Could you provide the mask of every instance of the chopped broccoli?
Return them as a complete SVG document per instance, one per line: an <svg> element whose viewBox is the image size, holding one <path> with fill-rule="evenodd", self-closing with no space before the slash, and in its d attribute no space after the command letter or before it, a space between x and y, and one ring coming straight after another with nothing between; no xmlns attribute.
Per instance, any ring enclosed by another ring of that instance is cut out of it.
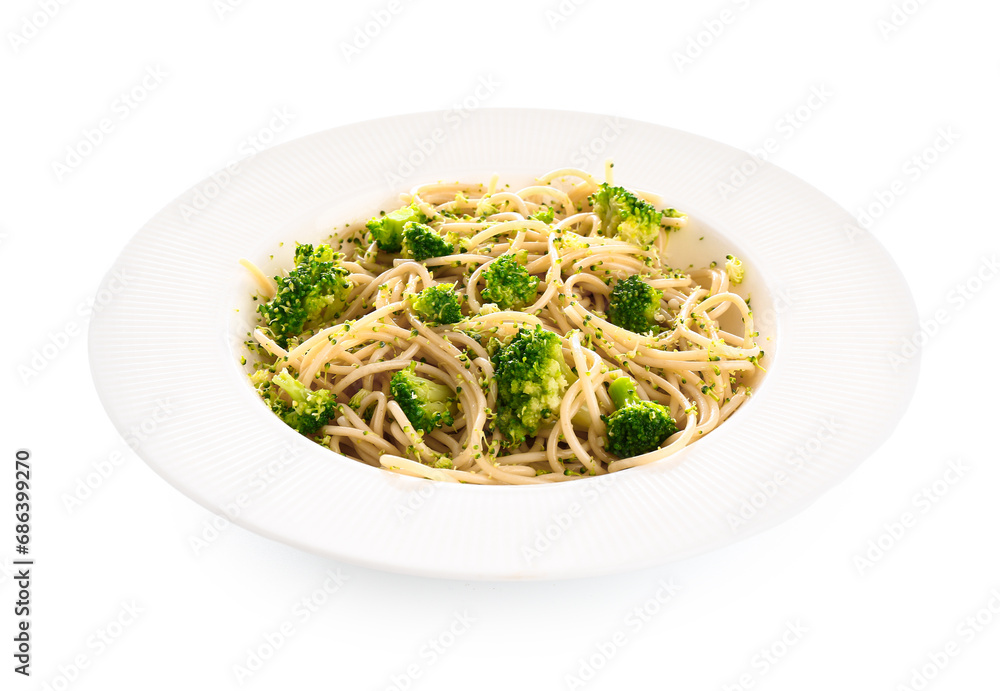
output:
<svg viewBox="0 0 1000 691"><path fill-rule="evenodd" d="M567 375L569 371L563 356L560 337L538 325L533 329L520 327L507 343L497 347L491 357L497 386L497 426L513 446L521 443L527 435L536 433L541 421L551 419L558 409L568 385Z"/></svg>
<svg viewBox="0 0 1000 691"><path fill-rule="evenodd" d="M413 308L421 318L430 323L441 324L451 324L462 320L461 304L462 300L461 295L455 291L455 285L451 283L444 283L425 288L412 299L411 303Z"/></svg>
<svg viewBox="0 0 1000 691"><path fill-rule="evenodd" d="M535 213L530 215L528 218L532 220L537 220L547 224L553 223L554 219L554 211L551 207L541 206Z"/></svg>
<svg viewBox="0 0 1000 691"><path fill-rule="evenodd" d="M337 413L337 404L330 391L326 389L311 390L295 378L286 370L274 375L269 381L266 377L267 370L259 370L250 377L258 392L272 410L289 426L304 435L314 435Z"/></svg>
<svg viewBox="0 0 1000 691"><path fill-rule="evenodd" d="M481 293L484 301L496 304L501 310L520 309L535 302L539 279L533 276L519 264L514 254L505 254L492 261L483 271L482 276L486 284Z"/></svg>
<svg viewBox="0 0 1000 691"><path fill-rule="evenodd" d="M631 192L622 187L612 187L603 182L598 190L588 198L595 212L601 220L601 232L604 236L616 238L643 247L650 245L656 240L660 231L660 224L663 214L648 202L639 198Z"/></svg>
<svg viewBox="0 0 1000 691"><path fill-rule="evenodd" d="M677 431L676 425L667 407L637 398L634 381L629 376L621 376L612 382L609 388L609 393L617 409L607 419L608 450L620 458L627 458L648 453L660 447L666 439Z"/></svg>
<svg viewBox="0 0 1000 691"><path fill-rule="evenodd" d="M590 241L585 237L570 231L564 231L561 235L557 235L554 242L562 249L568 250L573 249L587 249L591 247Z"/></svg>
<svg viewBox="0 0 1000 691"><path fill-rule="evenodd" d="M454 246L445 239L431 227L417 222L410 221L403 226L402 243L402 253L406 256L421 261L430 258L448 255L454 253Z"/></svg>
<svg viewBox="0 0 1000 691"><path fill-rule="evenodd" d="M372 218L366 225L371 234L372 239L378 244L379 248L385 251L395 253L401 251L404 225L408 222L416 222L423 223L428 220L416 205L411 204L384 215Z"/></svg>
<svg viewBox="0 0 1000 691"><path fill-rule="evenodd" d="M727 255L725 267L729 278L732 283L737 284L741 283L744 278L744 269L741 261L733 255Z"/></svg>
<svg viewBox="0 0 1000 691"><path fill-rule="evenodd" d="M414 429L425 432L429 432L443 425L453 425L456 410L455 399L452 390L448 387L421 377L415 374L415 363L411 363L408 368L398 371L390 381L390 390L393 397L403 410Z"/></svg>
<svg viewBox="0 0 1000 691"><path fill-rule="evenodd" d="M364 411L359 410L363 400L373 392L363 388L357 391L351 398L348 405L363 419L367 422L371 420L376 406L374 402L370 404Z"/></svg>
<svg viewBox="0 0 1000 691"><path fill-rule="evenodd" d="M497 213L499 211L498 207L491 202L489 197L483 197L478 203L475 211L475 215L481 218L484 218Z"/></svg>
<svg viewBox="0 0 1000 691"><path fill-rule="evenodd" d="M277 287L276 295L269 301L258 306L258 312L271 331L279 345L286 347L290 338L332 321L337 318L346 306L348 297L353 286L348 277L350 272L339 263L343 255L333 253L328 245L318 245L303 244L295 247L295 266L286 276L274 276Z"/></svg>
<svg viewBox="0 0 1000 691"><path fill-rule="evenodd" d="M609 300L608 319L612 324L636 333L648 333L657 323L655 318L660 307L661 292L653 288L637 275L632 275L617 281L611 293Z"/></svg>

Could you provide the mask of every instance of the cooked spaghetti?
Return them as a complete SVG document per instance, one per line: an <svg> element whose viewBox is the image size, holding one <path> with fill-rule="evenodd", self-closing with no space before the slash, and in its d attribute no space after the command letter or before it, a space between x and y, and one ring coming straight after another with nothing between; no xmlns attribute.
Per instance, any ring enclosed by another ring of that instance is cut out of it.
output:
<svg viewBox="0 0 1000 691"><path fill-rule="evenodd" d="M730 288L744 279L741 262L731 255L724 264L684 272L667 266L668 237L686 226L686 215L663 207L656 195L613 186L610 162L603 183L585 171L569 168L551 171L520 190L499 186L497 175L486 184L422 184L401 195L402 208L335 229L324 245L297 245L295 265L273 279L244 259L258 286L259 323L247 345L259 356L251 379L259 394L286 423L337 453L402 474L443 481L483 484L542 484L607 473L662 460L715 429L746 401L762 355L748 302Z"/></svg>

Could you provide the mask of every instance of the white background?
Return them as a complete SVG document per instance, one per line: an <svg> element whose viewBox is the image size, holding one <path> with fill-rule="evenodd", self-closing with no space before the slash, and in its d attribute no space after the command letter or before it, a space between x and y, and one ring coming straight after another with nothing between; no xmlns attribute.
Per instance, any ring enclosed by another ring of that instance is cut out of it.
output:
<svg viewBox="0 0 1000 691"><path fill-rule="evenodd" d="M33 663L30 681L12 672L15 588L7 568L0 572L0 689L261 688L358 689L573 688L604 689L1000 689L1000 566L995 384L996 307L996 215L1000 6L983 0L869 1L722 0L710 3L577 1L482 3L406 0L350 3L186 0L168 3L9 1L2 10L0 268L7 294L3 349L9 387L3 405L0 552L8 569L13 553L13 453L19 447L33 452ZM522 106L594 111L669 125L749 150L775 140L773 161L820 188L852 212L879 216L870 224L909 280L925 324L922 376L910 410L892 438L841 485L779 528L700 558L621 576L552 583L449 582L385 574L309 555L230 526L212 534L212 515L157 478L126 446L100 409L87 367L85 328L96 284L131 235L162 206L226 163L248 154L276 108L288 114L272 144L336 126L405 112L459 107ZM252 649L285 636L276 653L249 677L236 674ZM337 572L345 583L306 619L300 605ZM88 151L85 134L107 118L107 133ZM485 100L473 96L482 80L498 85ZM678 589L668 604L657 603L663 582ZM456 615L474 621L452 639ZM120 97L134 89L142 98L132 109ZM67 164L68 146L88 154ZM962 621L980 614L979 631Z"/></svg>

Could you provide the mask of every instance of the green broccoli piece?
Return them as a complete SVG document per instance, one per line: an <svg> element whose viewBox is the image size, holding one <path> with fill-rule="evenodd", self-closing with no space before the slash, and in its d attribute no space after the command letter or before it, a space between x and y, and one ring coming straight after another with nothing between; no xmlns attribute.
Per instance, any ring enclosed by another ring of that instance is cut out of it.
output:
<svg viewBox="0 0 1000 691"><path fill-rule="evenodd" d="M491 202L489 196L483 196L477 204L475 212L475 216L476 216L482 219L499 212L499 208Z"/></svg>
<svg viewBox="0 0 1000 691"><path fill-rule="evenodd" d="M661 292L653 288L637 275L632 275L616 282L609 299L608 319L612 324L636 333L648 333L657 323L655 318L660 308Z"/></svg>
<svg viewBox="0 0 1000 691"><path fill-rule="evenodd" d="M408 368L399 371L390 379L390 392L416 430L429 432L443 425L453 425L456 409L456 400L450 387L430 381L415 374L415 363L411 363Z"/></svg>
<svg viewBox="0 0 1000 691"><path fill-rule="evenodd" d="M425 223L428 219L417 206L412 204L384 215L372 218L366 224L372 238L382 250L393 253L401 251L404 225L409 222Z"/></svg>
<svg viewBox="0 0 1000 691"><path fill-rule="evenodd" d="M612 382L609 388L609 393L617 409L607 419L608 451L621 458L628 458L648 453L660 447L666 439L677 431L675 423L667 407L653 402L639 399L632 378L625 376L621 376Z"/></svg>
<svg viewBox="0 0 1000 691"><path fill-rule="evenodd" d="M732 283L737 284L741 283L744 279L745 271L741 260L733 255L727 255L726 260L725 267L729 278Z"/></svg>
<svg viewBox="0 0 1000 691"><path fill-rule="evenodd" d="M417 222L410 221L403 226L402 241L402 255L421 261L431 258L448 255L454 253L454 246L445 239L431 227Z"/></svg>
<svg viewBox="0 0 1000 691"><path fill-rule="evenodd" d="M535 302L537 295L538 278L531 275L517 260L513 254L504 254L493 261L484 269L482 275L486 285L481 292L484 302L496 304L501 310L520 309Z"/></svg>
<svg viewBox="0 0 1000 691"><path fill-rule="evenodd" d="M528 218L532 220L537 220L547 224L553 223L554 219L554 211L551 207L541 206L535 213L530 215Z"/></svg>
<svg viewBox="0 0 1000 691"><path fill-rule="evenodd" d="M328 245L301 244L295 248L294 268L285 276L274 276L277 289L275 296L269 301L258 306L258 312L273 334L279 345L287 347L289 339L333 321L343 312L353 285L349 278L350 272L339 263L343 255L333 253Z"/></svg>
<svg viewBox="0 0 1000 691"><path fill-rule="evenodd" d="M359 410L363 400L373 392L361 387L351 398L348 404L352 410L356 411L361 418L367 422L370 422L376 407L376 403L370 403L368 407L363 411Z"/></svg>
<svg viewBox="0 0 1000 691"><path fill-rule="evenodd" d="M651 245L658 237L663 213L659 211L651 204L639 198L631 192L622 187L612 187L603 182L598 190L588 198L594 211L601 220L601 233L607 237L613 237L643 247Z"/></svg>
<svg viewBox="0 0 1000 691"><path fill-rule="evenodd" d="M411 303L413 308L422 319L430 323L439 324L450 324L460 321L462 317L461 307L462 301L461 295L455 291L455 285L451 283L444 283L425 288L412 299Z"/></svg>
<svg viewBox="0 0 1000 691"><path fill-rule="evenodd" d="M512 445L518 445L529 435L535 434L542 421L550 419L556 414L568 385L569 370L563 356L560 337L537 324L534 329L521 327L506 344L497 346L491 357L497 386L497 411L496 424Z"/></svg>
<svg viewBox="0 0 1000 691"><path fill-rule="evenodd" d="M312 390L296 379L286 369L275 375L269 380L266 378L267 370L259 370L250 377L258 392L272 410L288 425L303 435L314 435L336 415L338 406L330 391L326 389Z"/></svg>

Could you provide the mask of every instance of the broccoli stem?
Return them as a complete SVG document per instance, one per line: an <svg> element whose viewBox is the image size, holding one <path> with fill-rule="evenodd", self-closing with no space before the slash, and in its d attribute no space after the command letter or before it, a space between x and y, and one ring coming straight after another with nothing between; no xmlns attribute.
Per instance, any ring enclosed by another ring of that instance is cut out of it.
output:
<svg viewBox="0 0 1000 691"><path fill-rule="evenodd" d="M574 426L584 428L586 429L592 426L593 423L588 410L587 406L581 406L573 416L571 419Z"/></svg>
<svg viewBox="0 0 1000 691"><path fill-rule="evenodd" d="M633 380L627 376L621 376L614 380L609 387L609 394L617 409L619 409L635 403L640 400L637 394Z"/></svg>
<svg viewBox="0 0 1000 691"><path fill-rule="evenodd" d="M293 401L302 402L307 402L308 392L305 386L300 382L289 374L287 370L283 370L282 372L274 376L272 381L288 394Z"/></svg>

